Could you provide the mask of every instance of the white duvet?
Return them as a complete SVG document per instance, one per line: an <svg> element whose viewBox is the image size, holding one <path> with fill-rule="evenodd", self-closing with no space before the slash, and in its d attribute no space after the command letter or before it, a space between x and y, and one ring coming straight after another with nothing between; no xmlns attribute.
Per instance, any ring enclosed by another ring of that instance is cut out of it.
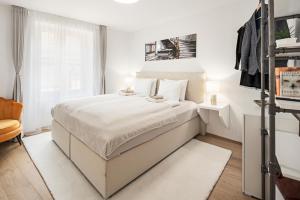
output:
<svg viewBox="0 0 300 200"><path fill-rule="evenodd" d="M175 112L172 112L172 105L165 103L156 103L150 102L141 97L133 96L121 96L114 94L110 95L104 95L69 101L59 104L53 108L52 112L53 118L76 137L91 148L95 152L105 159L109 157L119 146L140 135L147 132L176 122L177 118Z"/></svg>

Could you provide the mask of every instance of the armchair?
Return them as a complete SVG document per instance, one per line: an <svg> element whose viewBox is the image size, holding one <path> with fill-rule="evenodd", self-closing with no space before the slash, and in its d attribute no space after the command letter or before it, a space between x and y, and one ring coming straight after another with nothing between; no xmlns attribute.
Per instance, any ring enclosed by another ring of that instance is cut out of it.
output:
<svg viewBox="0 0 300 200"><path fill-rule="evenodd" d="M21 146L22 142L21 137L21 134L22 128L20 120L21 115L23 106L21 103L16 102L12 100L5 99L0 97L0 143L3 142L7 141L16 137Z"/></svg>

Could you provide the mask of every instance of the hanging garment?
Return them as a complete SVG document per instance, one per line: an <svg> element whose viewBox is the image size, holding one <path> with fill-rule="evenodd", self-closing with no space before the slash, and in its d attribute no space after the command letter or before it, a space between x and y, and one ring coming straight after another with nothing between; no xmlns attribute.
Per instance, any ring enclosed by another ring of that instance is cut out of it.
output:
<svg viewBox="0 0 300 200"><path fill-rule="evenodd" d="M239 63L241 63L241 68L242 72L241 76L240 85L244 86L257 88L261 88L261 66L260 62L261 52L261 34L260 27L261 11L259 10L254 12L249 21L242 27L239 30L238 40L236 50L236 62L235 69L239 69ZM286 21L276 21L276 32L284 30L289 32L288 25ZM265 44L266 50L265 54L267 55L268 40L268 28L266 25L265 34ZM268 80L269 69L268 63L267 59L264 65L265 75L266 80ZM276 66L278 67L287 66L287 59L282 61L276 61ZM268 81L266 81L265 88L268 89ZM243 38L241 43L240 38Z"/></svg>
<svg viewBox="0 0 300 200"><path fill-rule="evenodd" d="M243 40L245 29L245 25L241 27L238 31L238 36L236 50L236 60L235 69L238 70L239 70L240 63L241 57L242 42Z"/></svg>
<svg viewBox="0 0 300 200"><path fill-rule="evenodd" d="M254 75L249 75L248 72L244 71L242 71L241 74L240 85L243 86L250 87L258 89L262 88L261 87L261 74L258 70ZM267 74L265 74L265 89L268 90L269 88L269 75Z"/></svg>
<svg viewBox="0 0 300 200"><path fill-rule="evenodd" d="M243 71L247 71L249 75L255 75L257 71L261 71L260 67L261 41L261 36L260 32L260 28L257 28L257 24L261 24L256 22L256 20L257 12L254 12L252 16L248 22L246 23L244 36L243 39L241 51L241 70ZM264 66L265 73L268 73L268 66L266 63ZM266 26L265 33L265 38L269 37L268 36L268 30ZM267 48L268 44L268 42L266 39L265 41L265 45Z"/></svg>

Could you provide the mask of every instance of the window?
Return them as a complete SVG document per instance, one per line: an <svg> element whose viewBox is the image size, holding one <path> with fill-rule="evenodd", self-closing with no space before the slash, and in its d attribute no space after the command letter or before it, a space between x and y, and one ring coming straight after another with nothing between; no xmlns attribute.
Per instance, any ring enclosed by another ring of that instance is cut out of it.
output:
<svg viewBox="0 0 300 200"><path fill-rule="evenodd" d="M32 12L29 17L29 42L25 46L29 55L25 55L24 78L24 102L26 106L24 112L24 121L25 131L30 131L42 127L51 125L51 108L58 103L67 100L80 97L85 97L99 94L100 82L100 74L99 65L100 61L99 44L99 26L37 12Z"/></svg>

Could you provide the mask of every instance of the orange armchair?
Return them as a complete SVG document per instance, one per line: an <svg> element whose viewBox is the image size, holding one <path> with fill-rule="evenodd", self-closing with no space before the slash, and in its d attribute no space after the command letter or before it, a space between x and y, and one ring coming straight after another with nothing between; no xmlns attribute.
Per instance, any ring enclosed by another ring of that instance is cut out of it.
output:
<svg viewBox="0 0 300 200"><path fill-rule="evenodd" d="M5 99L0 97L0 143L3 142L10 140L10 139L17 138L20 145L22 144L21 137L22 125L21 127L20 119L22 111L23 105L20 103L16 102L12 100Z"/></svg>

